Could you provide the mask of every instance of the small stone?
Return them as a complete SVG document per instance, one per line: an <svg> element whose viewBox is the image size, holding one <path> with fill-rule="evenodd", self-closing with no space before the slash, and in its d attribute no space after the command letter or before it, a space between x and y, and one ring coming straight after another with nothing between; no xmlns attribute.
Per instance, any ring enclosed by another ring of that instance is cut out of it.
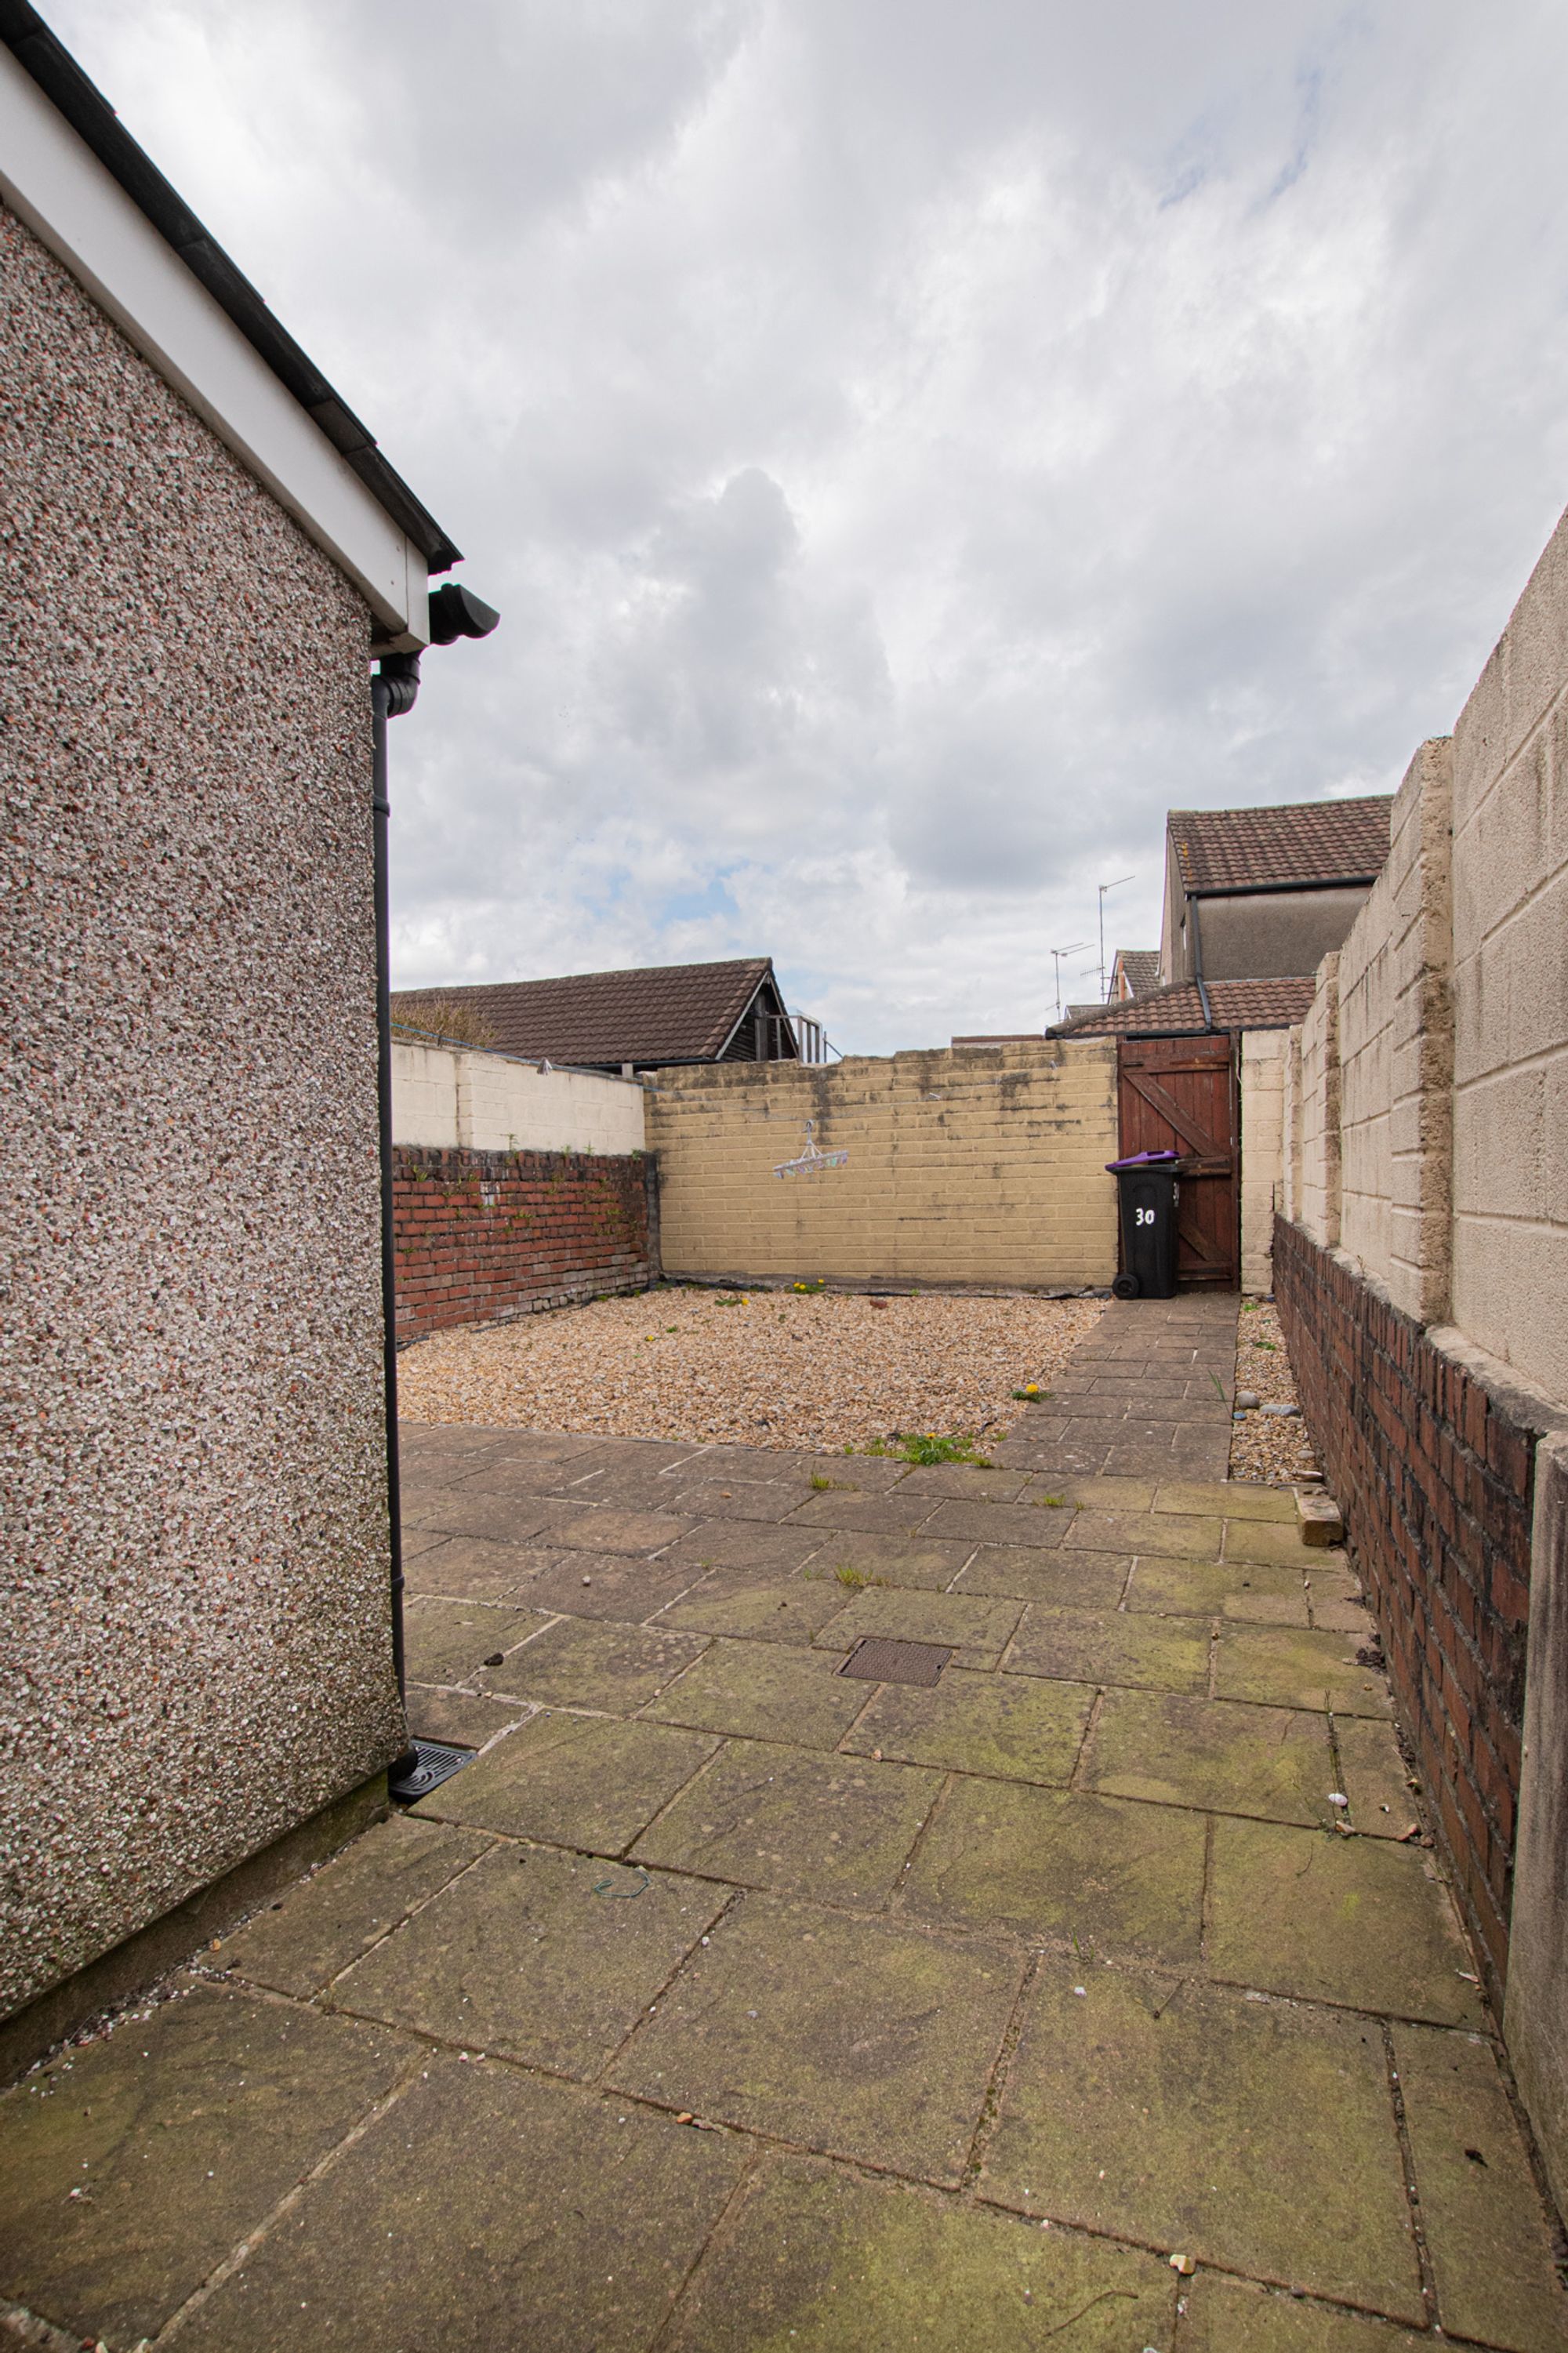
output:
<svg viewBox="0 0 1568 2353"><path fill-rule="evenodd" d="M1247 1412L1258 1409L1261 1402L1258 1394L1247 1390L1237 1390L1235 1401L1237 1412Z"/></svg>

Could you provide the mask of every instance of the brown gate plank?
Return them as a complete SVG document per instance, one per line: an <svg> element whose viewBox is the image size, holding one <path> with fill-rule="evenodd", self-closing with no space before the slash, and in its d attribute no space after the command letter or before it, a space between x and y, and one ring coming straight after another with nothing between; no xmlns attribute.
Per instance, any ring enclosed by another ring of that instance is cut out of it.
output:
<svg viewBox="0 0 1568 2353"><path fill-rule="evenodd" d="M1189 1107L1179 1103L1161 1083L1146 1071L1134 1067L1127 1072L1129 1083L1157 1111L1198 1156L1217 1157L1225 1155L1225 1147L1198 1124L1195 1113Z"/></svg>

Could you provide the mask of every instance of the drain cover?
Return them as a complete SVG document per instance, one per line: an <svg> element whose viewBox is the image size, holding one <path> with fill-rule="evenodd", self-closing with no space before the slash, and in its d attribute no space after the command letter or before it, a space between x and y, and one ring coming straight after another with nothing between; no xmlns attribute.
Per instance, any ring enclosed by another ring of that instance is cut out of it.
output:
<svg viewBox="0 0 1568 2353"><path fill-rule="evenodd" d="M476 1752L466 1748L417 1738L411 1745L417 1762L403 1778L389 1782L389 1794L398 1802L412 1804L445 1782L469 1762Z"/></svg>
<svg viewBox="0 0 1568 2353"><path fill-rule="evenodd" d="M879 1638L863 1638L838 1672L847 1677L926 1686L935 1685L942 1670L952 1655L952 1648L921 1642Z"/></svg>

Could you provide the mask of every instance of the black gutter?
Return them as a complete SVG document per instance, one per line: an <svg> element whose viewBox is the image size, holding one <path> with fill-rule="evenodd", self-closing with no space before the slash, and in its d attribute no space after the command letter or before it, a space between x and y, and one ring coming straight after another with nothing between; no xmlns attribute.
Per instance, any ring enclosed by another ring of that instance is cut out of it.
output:
<svg viewBox="0 0 1568 2353"><path fill-rule="evenodd" d="M395 522L421 551L430 574L443 573L461 559L461 553L384 457L374 438L273 314L264 299L179 196L28 0L0 0L0 39L306 412Z"/></svg>
<svg viewBox="0 0 1568 2353"><path fill-rule="evenodd" d="M1102 1034L1113 1035L1130 1041L1146 1041L1165 1038L1201 1037L1229 1032L1217 1032L1212 1021L1206 1026L1203 1028L1163 1029L1137 1030Z"/></svg>
<svg viewBox="0 0 1568 2353"><path fill-rule="evenodd" d="M1309 881L1292 881L1224 885L1193 886L1183 882L1184 895L1188 899L1220 898L1245 898L1252 896L1287 893L1302 894L1327 890L1373 885L1381 874L1382 869L1373 872L1316 878Z"/></svg>

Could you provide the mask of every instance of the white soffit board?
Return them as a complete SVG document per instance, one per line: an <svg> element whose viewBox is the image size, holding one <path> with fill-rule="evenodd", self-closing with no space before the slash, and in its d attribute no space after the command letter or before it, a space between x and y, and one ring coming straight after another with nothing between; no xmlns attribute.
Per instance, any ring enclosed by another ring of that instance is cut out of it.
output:
<svg viewBox="0 0 1568 2353"><path fill-rule="evenodd" d="M28 227L50 248L146 357L363 594L378 621L391 632L424 644L428 637L426 565L424 556L393 521L305 411L9 51L0 46L0 195Z"/></svg>

